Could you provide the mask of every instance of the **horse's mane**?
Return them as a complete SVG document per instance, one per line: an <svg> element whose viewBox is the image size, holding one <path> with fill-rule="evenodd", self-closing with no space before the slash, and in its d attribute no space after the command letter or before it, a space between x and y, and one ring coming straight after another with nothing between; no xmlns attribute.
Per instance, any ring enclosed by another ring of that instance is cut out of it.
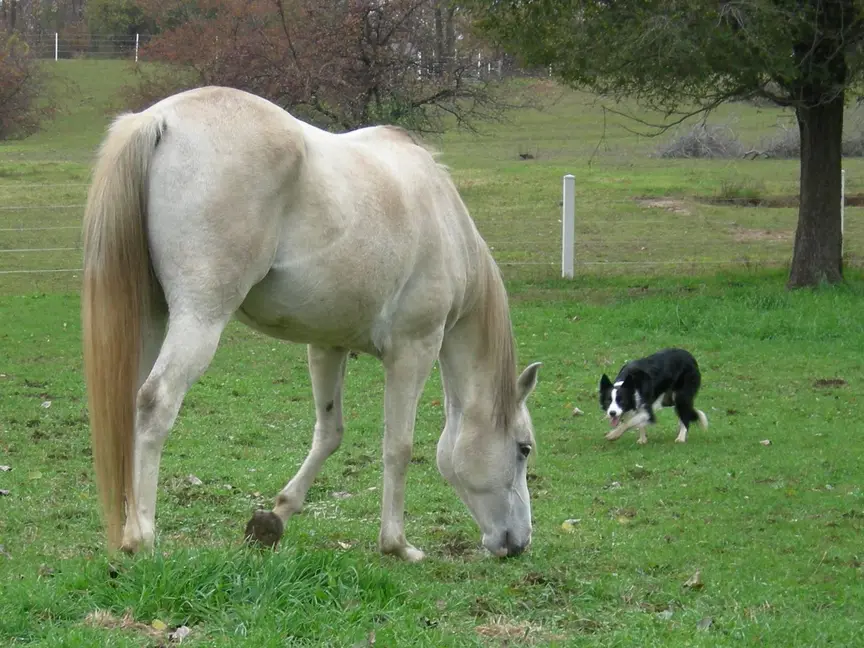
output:
<svg viewBox="0 0 864 648"><path fill-rule="evenodd" d="M480 266L480 287L482 295L478 306L481 310L481 321L484 333L484 352L491 362L494 393L493 416L499 426L508 427L516 411L517 401L516 348L513 334L507 293L498 267L484 242Z"/></svg>
<svg viewBox="0 0 864 648"><path fill-rule="evenodd" d="M441 152L425 141L418 135L400 126L392 125L385 125L380 128L385 129L389 134L408 143L413 144L423 149L431 156L442 170L448 171L447 167L438 161L441 155Z"/></svg>

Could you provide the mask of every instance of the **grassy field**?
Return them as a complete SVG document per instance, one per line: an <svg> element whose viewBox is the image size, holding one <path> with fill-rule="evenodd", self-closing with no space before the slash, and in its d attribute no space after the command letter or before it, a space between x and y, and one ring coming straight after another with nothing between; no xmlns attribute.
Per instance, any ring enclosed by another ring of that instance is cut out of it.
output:
<svg viewBox="0 0 864 648"><path fill-rule="evenodd" d="M745 209L703 204L694 197L717 195L728 183L754 184L768 195L794 194L797 165L790 162L670 162L648 157L658 141L630 136L610 119L602 146L603 113L582 96L566 92L541 111L525 111L481 137L449 134L437 142L480 226L505 265L521 362L544 361L531 409L540 445L529 475L536 531L530 552L503 562L483 555L476 526L454 493L437 474L433 453L443 421L439 376L434 373L422 398L408 483L407 537L429 555L420 565L405 565L377 554L383 373L376 361L362 356L348 363L345 442L312 488L306 510L291 521L279 551L268 556L242 550L241 531L252 510L265 506L294 473L308 448L314 416L303 348L262 337L235 323L229 327L211 368L188 395L163 458L157 519L161 539L155 557L106 557L90 464L75 273L0 275L0 466L0 568L0 645L164 646L178 626L191 629L184 646L861 646L859 612L864 602L861 538L864 520L857 425L864 422L864 324L859 316L864 277L853 268L845 286L790 293L783 288L795 214L789 209ZM2 207L83 203L89 161L109 115L104 111L121 81L124 63L64 62L76 87L67 98L68 112L38 137L0 146L0 249L75 247L81 208L13 210ZM704 388L696 403L710 417L709 431L693 430L687 445L673 444L677 422L665 411L642 448L631 434L610 445L594 393L600 374L667 344L692 349L704 371ZM568 171L577 175L580 221L579 258L586 262L575 281L556 280L560 176ZM735 105L719 116L750 141L770 132L779 113ZM79 251L0 255L3 270L76 267ZM849 207L847 253L854 262L864 238ZM685 265L600 265L611 260L695 261ZM848 160L847 187L856 192L858 160ZM74 229L9 232L21 223Z"/></svg>

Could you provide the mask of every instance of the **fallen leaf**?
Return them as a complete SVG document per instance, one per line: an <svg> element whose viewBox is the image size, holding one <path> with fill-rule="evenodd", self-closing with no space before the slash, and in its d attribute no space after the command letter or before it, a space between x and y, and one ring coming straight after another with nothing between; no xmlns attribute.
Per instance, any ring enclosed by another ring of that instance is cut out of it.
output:
<svg viewBox="0 0 864 648"><path fill-rule="evenodd" d="M584 412L580 409L578 407L574 407L572 414L574 416L580 416L584 414Z"/></svg>
<svg viewBox="0 0 864 648"><path fill-rule="evenodd" d="M169 638L172 642L181 643L191 632L190 628L184 625L177 628L169 634Z"/></svg>
<svg viewBox="0 0 864 648"><path fill-rule="evenodd" d="M47 400L41 403L41 407L46 409L50 408L52 403L50 400Z"/></svg>
<svg viewBox="0 0 864 648"><path fill-rule="evenodd" d="M37 572L40 577L49 577L54 575L55 571L54 569L42 563L39 567Z"/></svg>
<svg viewBox="0 0 864 648"><path fill-rule="evenodd" d="M0 555L2 555L10 559L12 558L12 555L6 550L4 545L0 545Z"/></svg>
<svg viewBox="0 0 864 648"><path fill-rule="evenodd" d="M701 574L698 569L682 586L693 589L697 589L702 588L704 584L701 579Z"/></svg>
<svg viewBox="0 0 864 648"><path fill-rule="evenodd" d="M151 623L152 628L159 631L163 631L167 629L167 625L159 619L154 619Z"/></svg>
<svg viewBox="0 0 864 648"><path fill-rule="evenodd" d="M713 619L710 617L703 617L696 625L697 629L701 631L707 631L713 623Z"/></svg>
<svg viewBox="0 0 864 648"><path fill-rule="evenodd" d="M6 465L0 465L0 472L7 472L11 470L12 469L10 466Z"/></svg>
<svg viewBox="0 0 864 648"><path fill-rule="evenodd" d="M769 440L770 439L760 440L760 444L764 446L768 446L771 445L771 441Z"/></svg>
<svg viewBox="0 0 864 648"><path fill-rule="evenodd" d="M669 609L666 609L656 614L657 617L663 620L668 620L672 618L673 614L673 610Z"/></svg>
<svg viewBox="0 0 864 648"><path fill-rule="evenodd" d="M41 478L43 474L39 471L34 471L28 474L28 479L32 480L36 480Z"/></svg>
<svg viewBox="0 0 864 648"><path fill-rule="evenodd" d="M203 485L203 482L198 477L193 474L190 474L187 478L187 482L192 485L197 486Z"/></svg>
<svg viewBox="0 0 864 648"><path fill-rule="evenodd" d="M336 492L332 492L331 495L333 498L340 499L346 499L352 497L352 494L348 492L343 491L340 491Z"/></svg>
<svg viewBox="0 0 864 648"><path fill-rule="evenodd" d="M622 525L626 525L630 524L631 520L631 519L625 516L619 516L617 519L618 523Z"/></svg>
<svg viewBox="0 0 864 648"><path fill-rule="evenodd" d="M338 543L339 547L345 550L347 550L351 548L352 544L346 542L338 541L337 540L337 545Z"/></svg>
<svg viewBox="0 0 864 648"><path fill-rule="evenodd" d="M575 529L574 528L575 525L581 522L581 519L567 519L562 523L561 528L565 531L569 533L573 533Z"/></svg>

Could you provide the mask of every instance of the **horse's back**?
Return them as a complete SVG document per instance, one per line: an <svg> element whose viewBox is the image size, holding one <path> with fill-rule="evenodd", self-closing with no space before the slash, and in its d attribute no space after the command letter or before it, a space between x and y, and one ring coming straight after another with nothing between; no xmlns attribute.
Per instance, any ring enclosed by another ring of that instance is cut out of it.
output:
<svg viewBox="0 0 864 648"><path fill-rule="evenodd" d="M451 180L432 155L401 128L371 127L335 136L295 119L275 104L245 92L223 88L203 88L172 96L149 109L164 116L167 128L155 154L151 174L149 231L155 268L169 300L207 299L217 287L220 299L249 324L269 334L297 341L347 346L380 353L396 329L414 336L424 334L423 328L438 327L462 298L480 241Z"/></svg>

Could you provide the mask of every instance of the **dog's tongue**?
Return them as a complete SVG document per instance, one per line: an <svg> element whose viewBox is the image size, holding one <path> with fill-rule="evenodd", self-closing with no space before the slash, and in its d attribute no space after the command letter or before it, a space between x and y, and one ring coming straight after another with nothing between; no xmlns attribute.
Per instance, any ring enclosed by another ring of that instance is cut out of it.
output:
<svg viewBox="0 0 864 648"><path fill-rule="evenodd" d="M620 417L614 416L610 418L610 425L611 427L615 427L619 424Z"/></svg>

